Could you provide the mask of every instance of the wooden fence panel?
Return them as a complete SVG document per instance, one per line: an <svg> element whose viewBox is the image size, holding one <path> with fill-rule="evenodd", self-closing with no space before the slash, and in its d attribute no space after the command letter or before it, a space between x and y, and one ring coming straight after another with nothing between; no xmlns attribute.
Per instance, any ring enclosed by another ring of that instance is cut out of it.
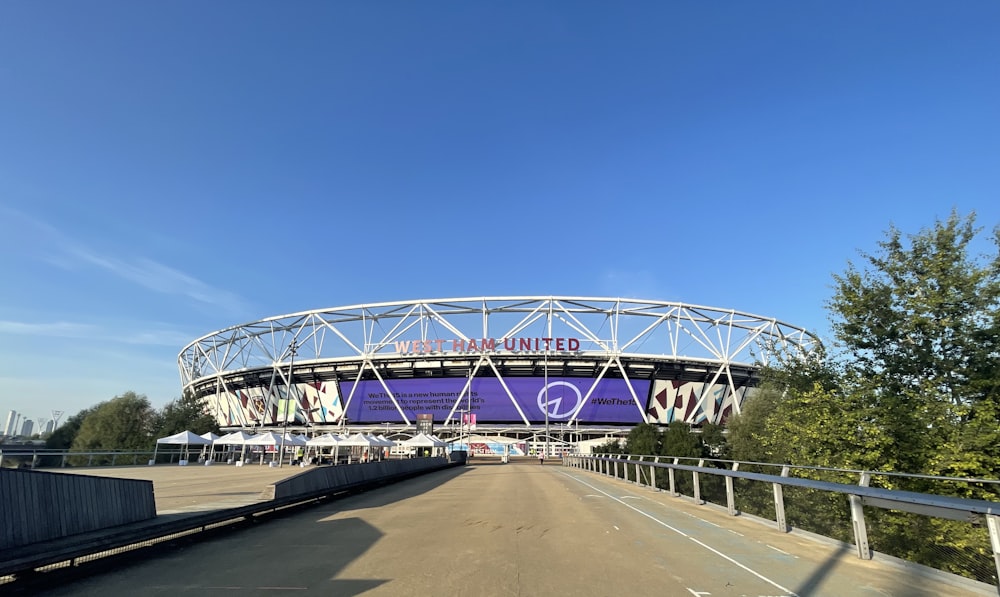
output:
<svg viewBox="0 0 1000 597"><path fill-rule="evenodd" d="M80 475L50 473L30 470L0 469L0 550L153 518L156 514L152 481L91 477Z"/></svg>

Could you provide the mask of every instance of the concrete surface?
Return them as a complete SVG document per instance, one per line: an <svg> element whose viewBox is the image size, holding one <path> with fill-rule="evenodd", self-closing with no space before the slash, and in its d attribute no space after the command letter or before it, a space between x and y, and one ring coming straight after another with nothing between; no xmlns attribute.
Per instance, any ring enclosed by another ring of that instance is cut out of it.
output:
<svg viewBox="0 0 1000 597"><path fill-rule="evenodd" d="M145 595L211 595L532 596L564 595L583 596L655 595L669 597L738 596L929 597L997 594L914 575L903 568L860 559L841 547L779 532L751 520L595 474L534 461L502 465L475 461L469 466L445 470L319 506L206 541L53 589L43 594L74 596ZM166 509L219 503L222 492L234 500L248 497L261 484L283 473L275 469L254 471L207 467L205 472L184 466L169 472L149 470Z"/></svg>

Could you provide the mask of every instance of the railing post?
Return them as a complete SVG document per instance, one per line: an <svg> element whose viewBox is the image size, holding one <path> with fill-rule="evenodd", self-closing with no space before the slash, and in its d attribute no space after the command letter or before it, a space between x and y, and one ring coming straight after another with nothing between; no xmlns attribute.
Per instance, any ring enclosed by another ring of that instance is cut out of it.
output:
<svg viewBox="0 0 1000 597"><path fill-rule="evenodd" d="M2 468L4 454L2 449L0 449L0 468Z"/></svg>
<svg viewBox="0 0 1000 597"><path fill-rule="evenodd" d="M675 468L668 468L669 491L672 496L677 496L675 480ZM680 462L678 458L673 458L673 464L676 465Z"/></svg>
<svg viewBox="0 0 1000 597"><path fill-rule="evenodd" d="M735 504L734 478L726 475L725 480L727 499L727 505L728 511L731 516L735 516L739 514ZM739 462L734 462L732 468L733 471L737 471L739 466Z"/></svg>
<svg viewBox="0 0 1000 597"><path fill-rule="evenodd" d="M993 553L995 566L997 574L997 578L1000 579L1000 515L986 514L986 520L992 549Z"/></svg>
<svg viewBox="0 0 1000 597"><path fill-rule="evenodd" d="M641 485L640 472L640 464L639 464L642 460L642 456L640 456L638 461L634 464L635 476L635 481L637 485Z"/></svg>
<svg viewBox="0 0 1000 597"><path fill-rule="evenodd" d="M614 476L617 480L619 477L618 471L619 467L620 456L619 454L619 458L615 459L614 466Z"/></svg>
<svg viewBox="0 0 1000 597"><path fill-rule="evenodd" d="M695 502L702 505L705 501L701 499L700 486L700 479L698 471L693 471L693 495ZM697 467L702 467L704 463L704 459L699 459Z"/></svg>
<svg viewBox="0 0 1000 597"><path fill-rule="evenodd" d="M783 486L779 483L773 483L773 488L775 511L777 528L782 532L790 532L786 522L786 518L783 497ZM788 477L790 473L790 466L784 465L781 472L781 477Z"/></svg>
<svg viewBox="0 0 1000 597"><path fill-rule="evenodd" d="M66 463L68 456L68 452L63 452L60 468L64 468L66 467Z"/></svg>
<svg viewBox="0 0 1000 597"><path fill-rule="evenodd" d="M861 498L855 495L849 495L852 520L858 557L862 559L871 559L872 557L869 545ZM863 471L859 482L859 486L868 487L870 480L870 473Z"/></svg>
<svg viewBox="0 0 1000 597"><path fill-rule="evenodd" d="M654 491L658 491L656 480L656 472L657 467L654 465L658 463L658 456L654 456L653 463L649 466L650 474L650 482L651 486Z"/></svg>

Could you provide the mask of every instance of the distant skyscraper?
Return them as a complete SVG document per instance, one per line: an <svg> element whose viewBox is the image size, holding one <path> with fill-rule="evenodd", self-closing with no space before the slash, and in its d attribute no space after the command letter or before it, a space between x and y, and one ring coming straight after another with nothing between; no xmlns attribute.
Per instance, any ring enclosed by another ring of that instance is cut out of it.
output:
<svg viewBox="0 0 1000 597"><path fill-rule="evenodd" d="M54 430L55 421L50 419L46 422L44 430L44 434L51 434Z"/></svg>
<svg viewBox="0 0 1000 597"><path fill-rule="evenodd" d="M29 437L32 435L34 427L34 423L31 419L26 419L22 425L21 434L22 437Z"/></svg>
<svg viewBox="0 0 1000 597"><path fill-rule="evenodd" d="M13 436L15 433L16 422L18 417L16 411L10 410L8 415L6 423L4 429L4 434L8 436Z"/></svg>

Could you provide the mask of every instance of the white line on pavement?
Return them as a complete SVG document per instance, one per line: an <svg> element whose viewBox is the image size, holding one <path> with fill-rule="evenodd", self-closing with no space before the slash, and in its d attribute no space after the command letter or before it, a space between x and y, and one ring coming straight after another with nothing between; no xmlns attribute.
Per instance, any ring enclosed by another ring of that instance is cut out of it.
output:
<svg viewBox="0 0 1000 597"><path fill-rule="evenodd" d="M652 520L662 526L673 531L678 534L689 539L709 551L724 559L793 597L800 597L795 593L718 550L699 540L685 533L648 513L643 511L628 503L574 476L564 472L560 473L606 496L628 508Z"/></svg>

